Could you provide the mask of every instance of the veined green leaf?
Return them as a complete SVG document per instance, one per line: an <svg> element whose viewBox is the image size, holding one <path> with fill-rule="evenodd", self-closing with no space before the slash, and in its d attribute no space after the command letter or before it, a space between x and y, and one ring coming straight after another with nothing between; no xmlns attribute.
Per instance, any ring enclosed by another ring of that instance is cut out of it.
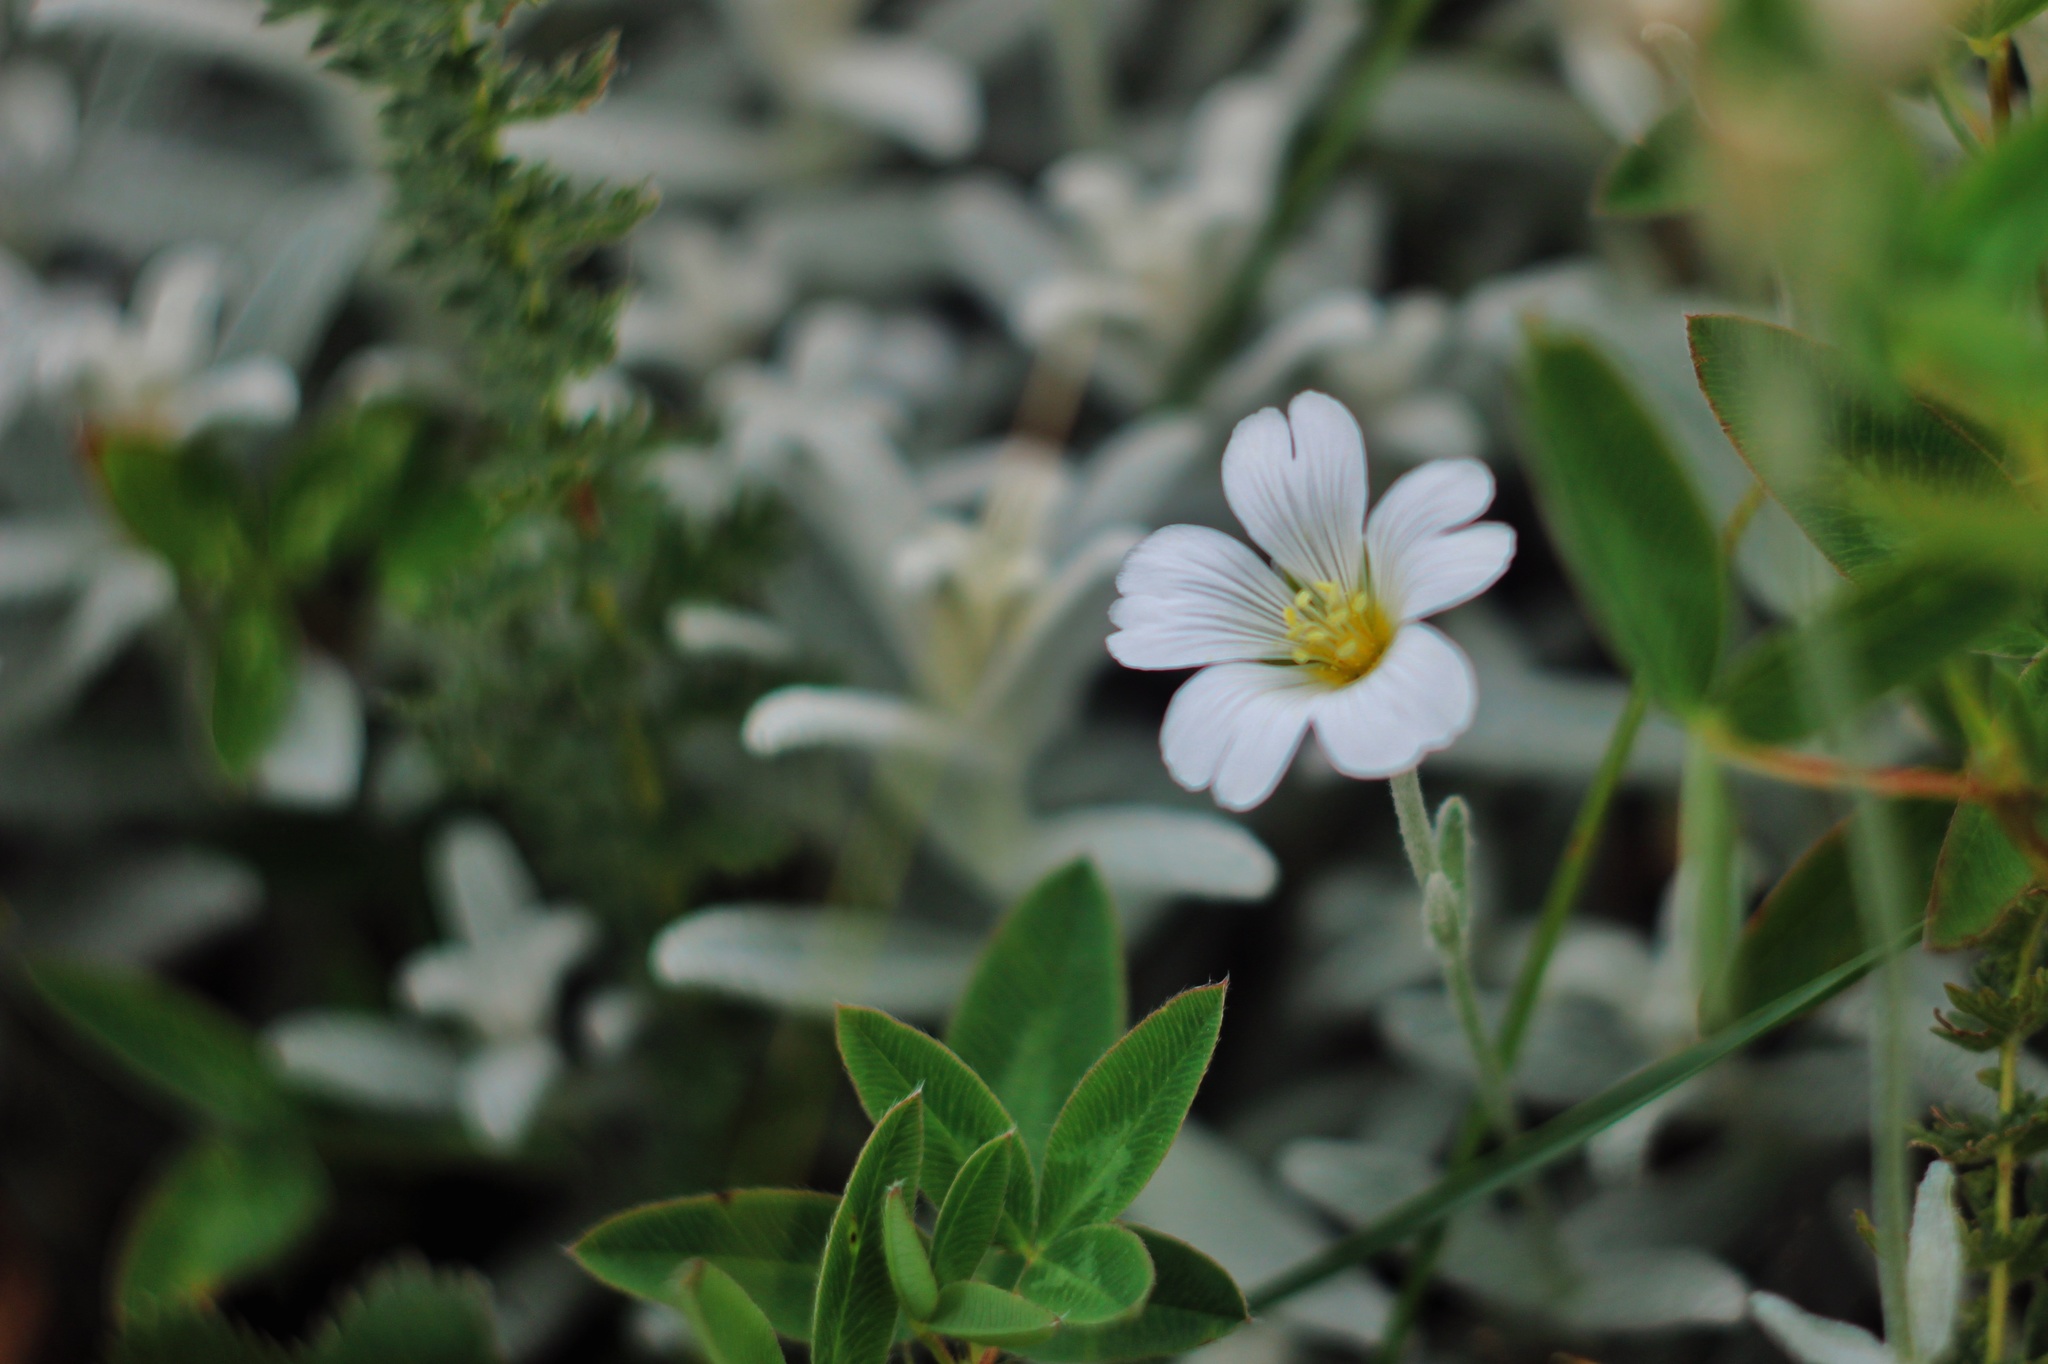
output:
<svg viewBox="0 0 2048 1364"><path fill-rule="evenodd" d="M953 1283L940 1291L937 1308L927 1325L933 1332L983 1346L1011 1347L1028 1346L1051 1335L1059 1323L1052 1312L1015 1294L987 1284L969 1280Z"/></svg>
<svg viewBox="0 0 2048 1364"><path fill-rule="evenodd" d="M1857 958L1865 948L1864 928L1855 893L1847 820L1814 843L1788 870L1751 917L1739 942L1721 1008L1701 1011L1703 1027L1721 1028ZM1948 817L1948 807L1924 802L1897 802L1888 809L1890 827L1899 833L1901 862L1913 880L1906 894L1911 903L1924 903Z"/></svg>
<svg viewBox="0 0 2048 1364"><path fill-rule="evenodd" d="M1143 1241L1126 1226L1105 1223L1070 1228L1040 1247L1016 1284L1017 1293L1057 1313L1067 1325L1088 1325L1115 1321L1137 1311L1152 1288L1154 1271Z"/></svg>
<svg viewBox="0 0 2048 1364"><path fill-rule="evenodd" d="M1704 191L1695 111L1689 103L1673 109L1658 119L1637 143L1624 147L1608 165L1595 192L1595 211L1604 216L1630 218L1662 216L1687 212L1700 204Z"/></svg>
<svg viewBox="0 0 2048 1364"><path fill-rule="evenodd" d="M1741 317L1696 314L1687 323L1699 385L1730 440L1774 498L1786 508L1817 547L1844 573L1854 577L1896 558L1902 546L1859 505L1863 486L1874 481L1902 483L1924 494L2012 493L2011 485L1991 451L1973 435L1926 404L1903 395L1884 402L1853 377L1834 350L1787 329Z"/></svg>
<svg viewBox="0 0 2048 1364"><path fill-rule="evenodd" d="M1132 1228L1145 1247L1154 1270L1154 1284L1140 1313L1126 1320L1091 1326L1067 1325L1050 1340L1030 1348L1031 1357L1049 1364L1099 1364L1180 1354L1226 1336L1245 1323L1249 1316L1244 1296L1226 1271L1199 1251L1177 1239L1143 1227Z"/></svg>
<svg viewBox="0 0 2048 1364"><path fill-rule="evenodd" d="M330 1191L325 1168L304 1139L290 1132L277 1130L249 1133L213 1133L200 1137L175 1158L149 1193L129 1230L119 1269L118 1301L125 1316L135 1314L154 1302L210 1300L225 1286L265 1267L296 1245L329 1206Z"/></svg>
<svg viewBox="0 0 2048 1364"><path fill-rule="evenodd" d="M279 602L259 596L230 605L221 618L214 645L209 716L215 751L229 774L245 773L262 755L287 715L297 674L296 627Z"/></svg>
<svg viewBox="0 0 2048 1364"><path fill-rule="evenodd" d="M882 1225L886 1261L891 1281L907 1315L914 1321L923 1321L931 1316L937 1305L939 1286L926 1252L921 1235L912 1218L903 1187L892 1187L885 1196Z"/></svg>
<svg viewBox="0 0 2048 1364"><path fill-rule="evenodd" d="M2033 877L2025 857L2012 845L1992 812L1980 804L1965 802L1956 807L1940 849L1929 902L1926 938L1928 947L1945 950L1968 946L1990 932L2025 894Z"/></svg>
<svg viewBox="0 0 2048 1364"><path fill-rule="evenodd" d="M1012 1118L1033 1161L1041 1160L1055 1120L1082 1075L1116 1041L1125 1024L1126 1002L1121 938L1109 893L1091 864L1079 860L1051 874L1006 914L988 947L946 1034L951 1050L982 1078Z"/></svg>
<svg viewBox="0 0 2048 1364"><path fill-rule="evenodd" d="M1133 1028L1081 1080L1059 1116L1047 1144L1044 1179L1040 1190L1039 1239L1046 1242L1071 1227L1111 1220L1144 1188L1177 1135L1209 1062L1221 1026L1225 986L1215 985L1182 992Z"/></svg>
<svg viewBox="0 0 2048 1364"><path fill-rule="evenodd" d="M435 1270L416 1260L407 1260L379 1271L357 1292L345 1299L330 1322L299 1355L303 1364L500 1364L488 1285L478 1275Z"/></svg>
<svg viewBox="0 0 2048 1364"><path fill-rule="evenodd" d="M2026 593L2013 582L1972 570L1901 562L1864 575L1808 621L1779 628L1747 648L1731 663L1712 701L1736 733L1763 743L1786 743L1822 728L1822 693L1810 671L1832 651L1844 676L1833 680L1839 703L1857 707L1932 672L1947 658L1988 638L2026 605Z"/></svg>
<svg viewBox="0 0 2048 1364"><path fill-rule="evenodd" d="M975 1150L962 1165L939 1210L932 1241L932 1267L942 1285L972 1276L992 1243L1004 1208L1009 1184L1015 1177L1030 1178L1028 1164L1015 1133L1006 1133ZM1035 1219L1035 1212L1028 1208L1019 1230L1026 1236Z"/></svg>
<svg viewBox="0 0 2048 1364"><path fill-rule="evenodd" d="M1538 329L1531 334L1522 403L1529 435L1524 447L1546 519L1576 586L1615 650L1656 700L1676 712L1692 711L1708 692L1721 656L1728 621L1727 577L1717 534L1667 437L1618 372L1589 341Z"/></svg>
<svg viewBox="0 0 2048 1364"><path fill-rule="evenodd" d="M238 1021L205 1000L149 976L123 968L45 959L26 968L31 983L57 1012L139 1078L215 1120L233 1127L274 1127L290 1122L295 1107L259 1051L253 1034Z"/></svg>
<svg viewBox="0 0 2048 1364"><path fill-rule="evenodd" d="M693 1328L699 1347L710 1364L785 1364L773 1326L736 1280L705 1259L688 1260L676 1280L674 1299Z"/></svg>
<svg viewBox="0 0 2048 1364"><path fill-rule="evenodd" d="M914 1186L922 1163L923 1103L915 1093L888 1110L877 1123L855 1165L831 1225L819 1273L811 1334L811 1354L814 1364L883 1364L894 1336L899 1307L889 1274L883 1224L886 1194L893 1185Z"/></svg>
<svg viewBox="0 0 2048 1364"><path fill-rule="evenodd" d="M924 1108L924 1165L919 1184L935 1201L943 1198L968 1154L1016 1126L982 1079L940 1041L875 1009L841 1005L836 1012L837 1038L844 1064L865 1109L872 1120L922 1087Z"/></svg>
<svg viewBox="0 0 2048 1364"><path fill-rule="evenodd" d="M1869 950L1698 1043L1646 1068L1452 1173L1428 1189L1400 1203L1379 1218L1261 1286L1248 1296L1255 1310L1295 1294L1373 1256L1394 1249L1412 1237L1504 1187L1521 1182L1607 1128L1849 987L1891 953L1904 949L1913 939L1906 938Z"/></svg>
<svg viewBox="0 0 2048 1364"><path fill-rule="evenodd" d="M590 1230L571 1249L585 1270L614 1289L651 1301L668 1304L674 1279L690 1259L702 1258L731 1276L764 1311L777 1331L796 1340L808 1340L812 1320L815 1282L838 1200L828 1195L799 1190L753 1189L658 1202L619 1213Z"/></svg>

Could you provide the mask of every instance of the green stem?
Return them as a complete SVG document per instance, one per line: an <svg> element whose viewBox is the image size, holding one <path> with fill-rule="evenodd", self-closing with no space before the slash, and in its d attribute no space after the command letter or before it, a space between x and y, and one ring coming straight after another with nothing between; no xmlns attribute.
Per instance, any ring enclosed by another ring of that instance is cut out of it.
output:
<svg viewBox="0 0 2048 1364"><path fill-rule="evenodd" d="M1267 274L1344 164L1388 78L1398 69L1436 0L1383 0L1373 25L1346 74L1323 110L1275 205L1250 248L1176 364L1165 389L1167 405L1191 404L1229 353L1252 314Z"/></svg>
<svg viewBox="0 0 2048 1364"><path fill-rule="evenodd" d="M1502 1141L1511 1140L1519 1131L1505 1065L1483 1018L1465 942L1439 945L1447 986L1468 1048L1474 1060L1479 1104Z"/></svg>
<svg viewBox="0 0 2048 1364"><path fill-rule="evenodd" d="M1610 808L1647 713L1647 695L1639 685L1632 689L1610 735L1592 783L1582 798L1545 895L1534 934L1519 967L1501 1025L1497 1047L1504 1071L1511 1073L1524 1040L1550 964L1581 891ZM1384 1364L1397 1360L1419 1315L1422 1300L1442 1254L1446 1225L1441 1223L1427 1231L1417 1247L1377 1357ZM1453 1151L1451 1166L1453 1175L1467 1167L1477 1155L1485 1134L1483 1115L1476 1106L1468 1111Z"/></svg>
<svg viewBox="0 0 2048 1364"><path fill-rule="evenodd" d="M1394 775L1390 783L1404 850L1418 887L1426 893L1430 876L1440 870L1434 835L1416 768Z"/></svg>

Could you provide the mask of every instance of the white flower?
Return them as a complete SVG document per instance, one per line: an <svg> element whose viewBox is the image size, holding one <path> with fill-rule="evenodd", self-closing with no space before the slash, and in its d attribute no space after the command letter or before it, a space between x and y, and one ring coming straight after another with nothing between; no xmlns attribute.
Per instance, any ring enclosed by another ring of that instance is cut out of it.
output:
<svg viewBox="0 0 2048 1364"><path fill-rule="evenodd" d="M1132 552L1119 575L1108 649L1125 666L1149 669L1201 668L1170 704L1160 739L1168 770L1188 789L1212 789L1220 806L1248 810L1271 795L1311 725L1334 768L1359 779L1392 776L1451 743L1473 720L1477 690L1470 662L1457 646L1422 619L1477 596L1502 575L1516 547L1512 529L1497 523L1470 524L1492 501L1493 476L1475 460L1444 460L1422 466L1396 482L1367 521L1366 457L1359 427L1348 411L1325 394L1302 393L1285 416L1266 408L1239 423L1222 458L1225 497L1271 565L1228 536L1206 527L1172 526L1151 535Z"/></svg>
<svg viewBox="0 0 2048 1364"><path fill-rule="evenodd" d="M1750 1295L1751 1313L1759 1325L1787 1354L1802 1364L1927 1364L1941 1356L1955 1330L1960 1310L1965 1266L1960 1222L1953 1205L1953 1169L1945 1162L1937 1161L1928 1168L1915 1197L1906 1270L1907 1313L1913 1339L1908 1343L1881 1342L1859 1326L1814 1315L1775 1294L1760 1292Z"/></svg>

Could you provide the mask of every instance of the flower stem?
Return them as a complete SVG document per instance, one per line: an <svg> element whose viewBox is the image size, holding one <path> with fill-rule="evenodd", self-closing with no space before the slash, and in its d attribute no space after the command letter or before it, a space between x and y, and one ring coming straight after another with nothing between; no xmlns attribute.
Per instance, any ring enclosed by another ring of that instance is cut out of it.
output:
<svg viewBox="0 0 2048 1364"><path fill-rule="evenodd" d="M1404 850L1418 886L1426 892L1430 876L1440 870L1435 840L1416 768L1394 775L1390 783Z"/></svg>
<svg viewBox="0 0 2048 1364"><path fill-rule="evenodd" d="M2013 46L2010 36L2001 36L1987 59L1987 83L1994 140L2004 135L2011 121L2013 88L2012 73L2012 58Z"/></svg>

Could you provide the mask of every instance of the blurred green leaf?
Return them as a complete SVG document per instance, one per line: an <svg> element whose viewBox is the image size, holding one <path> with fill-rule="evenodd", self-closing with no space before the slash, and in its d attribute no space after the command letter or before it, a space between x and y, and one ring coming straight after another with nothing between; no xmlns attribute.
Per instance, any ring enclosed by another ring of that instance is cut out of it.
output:
<svg viewBox="0 0 2048 1364"><path fill-rule="evenodd" d="M1243 1295L1226 1270L1184 1242L1143 1227L1132 1228L1146 1250L1154 1271L1154 1285L1140 1312L1128 1320L1089 1326L1069 1325L1051 1340L1030 1349L1031 1356L1048 1364L1094 1364L1181 1354L1226 1336L1245 1323L1250 1315Z"/></svg>
<svg viewBox="0 0 2048 1364"><path fill-rule="evenodd" d="M1958 424L1908 396L1882 402L1852 376L1837 352L1787 329L1732 315L1693 315L1687 323L1699 385L1733 444L1772 495L1787 509L1817 547L1843 572L1853 577L1896 558L1901 547L1859 507L1861 491L1872 479L1900 483L1920 494L2012 491L1992 451Z"/></svg>
<svg viewBox="0 0 2048 1364"><path fill-rule="evenodd" d="M286 1348L222 1317L209 1306L193 1303L150 1303L130 1316L109 1347L108 1364L292 1364L294 1357Z"/></svg>
<svg viewBox="0 0 2048 1364"><path fill-rule="evenodd" d="M202 446L178 446L147 436L111 433L100 452L99 467L109 500L132 535L167 560L187 590L212 596L248 581L257 565L249 533L248 489L242 477L224 460Z"/></svg>
<svg viewBox="0 0 2048 1364"><path fill-rule="evenodd" d="M357 408L319 423L305 441L290 454L271 501L267 545L272 566L286 581L303 582L321 573L337 555L358 547L384 522L405 470L421 423L418 415L406 408L381 404Z"/></svg>
<svg viewBox="0 0 2048 1364"><path fill-rule="evenodd" d="M921 1234L912 1218L903 1187L892 1187L885 1196L882 1219L882 1231L887 1265L891 1281L907 1315L914 1321L922 1321L930 1317L936 1308L939 1286L924 1246ZM913 1187L908 1198L917 1196Z"/></svg>
<svg viewBox="0 0 2048 1364"><path fill-rule="evenodd" d="M650 1301L669 1303L672 1283L689 1260L702 1258L731 1276L765 1312L778 1333L799 1340L809 1339L818 1269L839 1200L828 1195L799 1190L751 1189L668 1200L628 1210L598 1224L575 1243L570 1252L589 1273L612 1288Z"/></svg>
<svg viewBox="0 0 2048 1364"><path fill-rule="evenodd" d="M1671 710L1690 711L1706 696L1721 656L1728 618L1727 583L1718 537L1669 440L1611 363L1585 339L1534 329L1530 338L1522 401L1530 436L1525 447L1547 523L1577 586L1613 646L1654 698Z"/></svg>
<svg viewBox="0 0 2048 1364"><path fill-rule="evenodd" d="M1091 864L1079 860L1051 874L1006 914L985 952L947 1032L950 1049L985 1081L1012 1118L1032 1158L1041 1159L1056 1117L1083 1074L1116 1041L1124 1026L1126 1003L1121 938L1109 892Z"/></svg>
<svg viewBox="0 0 2048 1364"><path fill-rule="evenodd" d="M124 1314L135 1315L152 1303L170 1300L207 1301L226 1285L263 1268L295 1246L329 1206L330 1191L325 1168L311 1148L293 1133L274 1131L205 1134L186 1148L162 1174L142 1205L128 1233L119 1271L118 1299Z"/></svg>
<svg viewBox="0 0 2048 1364"><path fill-rule="evenodd" d="M1606 169L1595 191L1595 212L1605 216L1627 218L1651 217L1684 213L1700 205L1705 189L1700 163L1696 114L1689 102L1666 113L1655 122L1639 142L1622 148Z"/></svg>
<svg viewBox="0 0 2048 1364"><path fill-rule="evenodd" d="M775 1331L765 1315L731 1276L704 1259L692 1259L686 1263L675 1283L675 1300L694 1331L697 1345L709 1364L785 1364Z"/></svg>
<svg viewBox="0 0 2048 1364"><path fill-rule="evenodd" d="M1954 18L1955 27L1968 38L1980 43L1994 40L2006 34L2048 7L2048 0L1977 0Z"/></svg>
<svg viewBox="0 0 2048 1364"><path fill-rule="evenodd" d="M1731 664L1712 700L1734 732L1761 743L1786 743L1813 733L1823 726L1822 699L1809 673L1816 657L1837 653L1844 676L1835 680L1840 705L1857 707L1930 673L1948 658L1985 640L2026 605L2025 594L2009 581L1970 571L1924 564L1902 563L1865 574L1807 621L1777 628L1749 646Z"/></svg>
<svg viewBox="0 0 2048 1364"><path fill-rule="evenodd" d="M871 1121L922 1086L924 1106L924 1162L920 1185L935 1201L944 1198L965 1158L984 1144L1016 1126L982 1080L938 1040L875 1009L842 1005L836 1012L837 1038L845 1066Z"/></svg>
<svg viewBox="0 0 2048 1364"><path fill-rule="evenodd" d="M1749 919L1735 953L1727 990L1718 1009L1701 1011L1703 1028L1720 1029L1854 960L1866 950L1864 928L1855 893L1848 821L1843 821L1812 845L1780 879ZM1904 892L1909 903L1924 905L1949 815L1948 806L1923 802L1898 802L1889 807L1887 825L1900 836L1896 852L1911 882Z"/></svg>
<svg viewBox="0 0 2048 1364"><path fill-rule="evenodd" d="M263 597L232 605L221 619L214 649L210 714L212 740L221 763L230 774L243 775L261 757L288 713L297 677L296 627L278 603Z"/></svg>
<svg viewBox="0 0 2048 1364"><path fill-rule="evenodd" d="M468 489L456 488L430 492L402 501L380 532L377 566L382 596L400 614L417 614L426 609L443 583L472 564L490 542L492 525L486 506Z"/></svg>
<svg viewBox="0 0 2048 1364"><path fill-rule="evenodd" d="M1111 1220L1124 1210L1148 1182L1177 1135L1206 1070L1220 1030L1226 989L1222 984L1186 990L1139 1023L1087 1072L1064 1107L1047 1142L1038 1227L1041 1242L1072 1227Z"/></svg>
<svg viewBox="0 0 2048 1364"><path fill-rule="evenodd" d="M2048 389L2038 378L2048 367L2048 343L2037 320L2016 309L2005 288L1987 291L1946 281L1901 292L1889 305L1888 343L1891 363L1901 379L1934 400L1989 429L2006 433L2016 445L2048 418Z"/></svg>
<svg viewBox="0 0 2048 1364"><path fill-rule="evenodd" d="M417 1260L404 1260L378 1271L357 1291L344 1299L330 1321L298 1356L303 1364L500 1364L489 1286L475 1273L436 1270Z"/></svg>
<svg viewBox="0 0 2048 1364"><path fill-rule="evenodd" d="M1129 1228L1112 1222L1071 1228L1040 1247L1015 1285L1017 1293L1057 1313L1067 1325L1089 1325L1114 1321L1136 1312L1153 1286L1154 1268L1142 1240Z"/></svg>
<svg viewBox="0 0 2048 1364"><path fill-rule="evenodd" d="M2025 894L2033 876L2024 855L2012 845L1995 815L1981 804L1966 801L1956 807L1941 845L1928 906L1927 945L1945 951L1970 945L1994 929L2006 913Z"/></svg>
<svg viewBox="0 0 2048 1364"><path fill-rule="evenodd" d="M1030 1179L1030 1172L1018 1138L1012 1131L990 1141L967 1157L946 1194L934 1227L931 1252L933 1269L942 1285L971 1276L990 1247L1003 1211L1009 1184L1013 1178ZM1028 1232L1036 1213L1027 1205L1021 1230ZM1012 1238L1022 1243L1021 1235Z"/></svg>
<svg viewBox="0 0 2048 1364"><path fill-rule="evenodd" d="M923 1103L915 1094L890 1109L876 1124L855 1165L831 1225L819 1273L811 1336L811 1357L815 1364L883 1364L891 1348L899 1306L889 1273L883 1227L884 1200L891 1186L914 1186L922 1163Z"/></svg>
<svg viewBox="0 0 2048 1364"><path fill-rule="evenodd" d="M1013 1293L984 1283L963 1280L949 1285L940 1292L937 1308L927 1325L933 1332L977 1345L1001 1347L1026 1347L1049 1336L1058 1324L1054 1313Z"/></svg>
<svg viewBox="0 0 2048 1364"><path fill-rule="evenodd" d="M34 987L59 1015L119 1061L131 1073L217 1122L240 1128L273 1128L289 1122L296 1110L247 1027L208 1001L143 973L120 967L42 958L27 965L27 975Z"/></svg>

